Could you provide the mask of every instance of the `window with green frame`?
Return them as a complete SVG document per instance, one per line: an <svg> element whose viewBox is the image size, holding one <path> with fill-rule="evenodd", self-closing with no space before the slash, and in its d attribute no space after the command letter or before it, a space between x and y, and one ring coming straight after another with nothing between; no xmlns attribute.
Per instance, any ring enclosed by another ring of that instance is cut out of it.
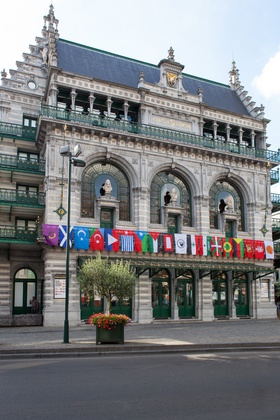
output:
<svg viewBox="0 0 280 420"><path fill-rule="evenodd" d="M178 193L177 205L182 209L183 222L183 226L192 226L191 207L191 196L190 191L188 186L177 174L170 172L165 171L157 174L153 179L151 184L150 205L150 219L151 223L162 223L161 216L161 209L164 204L163 197L166 191L171 191L173 187Z"/></svg>
<svg viewBox="0 0 280 420"><path fill-rule="evenodd" d="M90 165L84 172L82 180L82 194L81 217L95 217L94 210L94 204L96 199L100 197L100 189L107 178L110 180L112 188L111 196L119 201L119 219L125 221L130 221L130 190L128 178L124 172L117 166L103 162Z"/></svg>

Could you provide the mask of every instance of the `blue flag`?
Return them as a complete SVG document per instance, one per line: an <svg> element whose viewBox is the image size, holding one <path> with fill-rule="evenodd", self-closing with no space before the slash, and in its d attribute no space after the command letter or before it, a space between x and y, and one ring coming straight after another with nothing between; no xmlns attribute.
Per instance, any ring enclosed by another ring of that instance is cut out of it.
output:
<svg viewBox="0 0 280 420"><path fill-rule="evenodd" d="M59 235L60 247L66 247L67 239L67 226L63 225L59 225ZM70 249L72 246L73 228L73 226L70 226L69 243Z"/></svg>
<svg viewBox="0 0 280 420"><path fill-rule="evenodd" d="M88 250L89 248L89 228L87 227L74 226L74 247L75 249L79 249Z"/></svg>

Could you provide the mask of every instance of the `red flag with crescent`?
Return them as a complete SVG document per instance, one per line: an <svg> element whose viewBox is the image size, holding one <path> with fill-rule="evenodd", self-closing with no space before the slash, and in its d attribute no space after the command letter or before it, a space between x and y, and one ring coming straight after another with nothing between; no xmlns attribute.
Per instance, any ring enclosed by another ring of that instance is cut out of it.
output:
<svg viewBox="0 0 280 420"><path fill-rule="evenodd" d="M95 228L97 229L92 228L91 230L90 228L90 249L95 251L97 250L101 251L104 250L104 237L101 231L101 229Z"/></svg>

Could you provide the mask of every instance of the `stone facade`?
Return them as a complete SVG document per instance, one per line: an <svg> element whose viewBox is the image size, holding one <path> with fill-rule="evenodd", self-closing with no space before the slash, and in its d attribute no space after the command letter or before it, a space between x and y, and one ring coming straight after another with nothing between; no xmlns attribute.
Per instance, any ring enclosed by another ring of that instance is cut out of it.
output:
<svg viewBox="0 0 280 420"><path fill-rule="evenodd" d="M235 238L254 241L272 241L271 226L270 171L279 164L279 153L270 154L266 145L266 120L263 106L257 107L241 85L235 63L231 65L229 87L205 80L196 91L185 88L190 81L183 72L184 66L176 62L172 47L168 52L168 58L160 61L155 75L154 65L139 74L138 82L124 84L116 66L114 80L103 79L92 70L92 76L69 69L65 54L79 54L78 47L59 39L57 19L51 6L40 37L16 69L10 72L10 78L3 72L0 93L1 154L0 171L2 194L1 208L0 267L0 320L16 318L21 305L15 301L23 296L27 323L34 324L28 303L28 278L16 277L24 268L31 276L40 302L45 326L64 325L65 297L59 288L65 286L65 247L47 245L42 233L42 225L66 225L69 184L69 163L71 178L71 226L93 229L114 229L119 232L156 232L162 242L164 233L185 235L191 241L195 236L209 238ZM191 252L166 252L163 241L156 252L149 248L149 252L101 251L105 257L130 259L137 269L139 280L133 298L128 306L132 320L141 323L149 323L158 318L212 321L216 318L266 318L275 317L273 259L231 256ZM69 325L77 325L95 308L92 302L83 307L83 300L76 280L77 268L83 258L94 256L97 249L82 250L73 245L69 258ZM77 167L60 152L66 144L72 152L76 144L80 145L85 166ZM35 241L15 240L21 226L25 233L35 232ZM99 190L107 178L113 187L111 193L100 197ZM232 204L220 215L218 201L222 198L231 199ZM167 190L174 188L176 199L165 205L163 198ZM12 191L16 193L16 204L4 198ZM22 207L18 201L22 190L28 199ZM117 59L113 54L105 53L99 60ZM44 206L31 199L44 194ZM100 54L85 46L88 54ZM265 219L265 238L261 231ZM195 78L191 81L199 86L200 81ZM215 95L224 99L215 103ZM136 65L133 60L127 59L129 65ZM14 134L21 127L22 133Z"/></svg>

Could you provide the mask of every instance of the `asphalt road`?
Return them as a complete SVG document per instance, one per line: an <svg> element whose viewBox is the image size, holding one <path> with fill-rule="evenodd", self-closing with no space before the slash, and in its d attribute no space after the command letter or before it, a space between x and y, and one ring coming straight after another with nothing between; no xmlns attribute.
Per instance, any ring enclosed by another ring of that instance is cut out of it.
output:
<svg viewBox="0 0 280 420"><path fill-rule="evenodd" d="M7 420L39 420L82 419L123 420L168 419L239 420L278 419L280 411L280 352L252 353L238 353L161 355L90 358L55 358L49 359L0 361L0 396L1 418Z"/></svg>

